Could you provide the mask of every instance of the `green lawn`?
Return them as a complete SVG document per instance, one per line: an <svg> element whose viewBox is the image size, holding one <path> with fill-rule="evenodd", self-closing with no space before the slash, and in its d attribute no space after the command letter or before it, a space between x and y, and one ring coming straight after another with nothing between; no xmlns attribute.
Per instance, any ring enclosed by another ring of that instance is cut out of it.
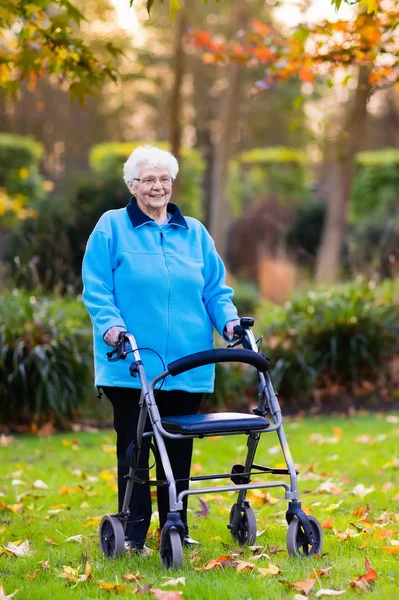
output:
<svg viewBox="0 0 399 600"><path fill-rule="evenodd" d="M344 598L357 598L360 593L379 600L397 598L399 581L398 547L399 543L399 485L397 478L399 463L399 417L395 415L360 415L349 418L340 417L286 421L285 427L294 459L300 471L299 487L303 506L323 523L329 520L330 529L324 529L325 538L322 556L310 559L292 559L284 552L275 552L275 545L285 550L286 525L284 515L287 506L282 489L272 490L271 497L262 492L248 494L257 516L259 534L257 543L270 558L257 559L248 547L236 559L255 565L240 572L233 567L196 571L210 560L240 549L227 529L228 515L235 498L234 493L214 494L202 497L209 509L209 516L202 517L194 514L200 507L197 495L189 500L191 535L201 542L199 552L184 550L184 567L178 570L166 570L161 565L157 547L156 518L148 542L153 554L147 557L126 556L111 562L103 557L98 544L98 520L116 507L114 440L114 432L62 434L41 438L30 437L0 438L0 568L0 581L7 595L18 589L17 599L106 598L110 592L99 587L98 581L125 585L117 593L123 597L131 596L138 586L149 584L164 591L181 590L184 598L212 598L248 600L252 598L293 599L298 592L281 582L304 581L321 569L332 567L327 575L317 575L310 597L315 599L320 588L345 590ZM226 472L245 456L245 437L233 437L196 440L192 471L206 473ZM276 435L263 435L256 462L270 466L281 466L282 458ZM364 593L350 587L350 581L366 573L365 558L379 576ZM67 565L83 574L86 560L91 567L90 579L76 584L59 577ZM29 540L31 555L18 557L4 550L8 543ZM268 568L270 562L282 570L276 577L260 573L259 568ZM168 578L185 577L185 584L164 585ZM127 572L141 575L139 582L123 580ZM80 535L81 543L67 538Z"/></svg>

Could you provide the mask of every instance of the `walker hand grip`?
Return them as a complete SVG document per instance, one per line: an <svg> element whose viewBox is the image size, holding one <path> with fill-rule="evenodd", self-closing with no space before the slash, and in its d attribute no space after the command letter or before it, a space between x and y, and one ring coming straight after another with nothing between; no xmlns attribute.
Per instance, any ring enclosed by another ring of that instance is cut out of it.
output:
<svg viewBox="0 0 399 600"><path fill-rule="evenodd" d="M191 369L210 364L225 362L240 362L249 364L255 367L259 372L265 372L269 370L270 364L268 360L262 355L250 350L236 349L238 350L224 349L214 349L200 352L185 356L168 364L167 368L170 375L175 376Z"/></svg>

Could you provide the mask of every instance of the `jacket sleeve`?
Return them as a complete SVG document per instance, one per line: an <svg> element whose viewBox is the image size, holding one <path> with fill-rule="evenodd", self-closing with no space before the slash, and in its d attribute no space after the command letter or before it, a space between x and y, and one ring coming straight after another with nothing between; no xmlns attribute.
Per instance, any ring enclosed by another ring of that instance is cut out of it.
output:
<svg viewBox="0 0 399 600"><path fill-rule="evenodd" d="M225 284L226 271L223 263L216 250L214 243L212 241L212 246L204 260L204 280L203 301L209 315L218 333L223 336L223 331L227 322L234 320L239 318L237 310L232 301L234 293L232 289Z"/></svg>
<svg viewBox="0 0 399 600"><path fill-rule="evenodd" d="M111 256L110 239L105 232L95 230L91 235L88 241L82 267L83 288L83 301L88 311L94 326L103 337L110 328L115 326L126 327L119 309L115 304L114 294L113 273Z"/></svg>

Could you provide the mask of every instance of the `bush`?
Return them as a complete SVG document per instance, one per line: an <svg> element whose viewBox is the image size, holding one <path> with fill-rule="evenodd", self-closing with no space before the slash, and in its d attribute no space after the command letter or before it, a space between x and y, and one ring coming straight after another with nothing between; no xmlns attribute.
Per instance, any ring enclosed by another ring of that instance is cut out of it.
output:
<svg viewBox="0 0 399 600"><path fill-rule="evenodd" d="M270 195L277 195L281 203L289 203L307 198L308 194L305 184L305 175L306 155L304 151L298 149L285 147L273 147L269 148L259 148L241 153L232 160L229 167L228 193L235 217L239 217L246 206L263 198Z"/></svg>
<svg viewBox="0 0 399 600"><path fill-rule="evenodd" d="M179 178L180 182L178 203L184 214L200 219L202 216L203 193L201 184L202 176L205 170L205 163L198 150L186 148L182 148L179 172ZM123 164L134 149L138 146L147 144L149 142L138 142L134 143L104 143L94 146L91 151L89 160L92 170L106 177L110 174L118 174L123 184L122 175L122 170ZM168 150L170 145L166 142L156 142L157 147Z"/></svg>
<svg viewBox="0 0 399 600"><path fill-rule="evenodd" d="M369 278L382 280L386 278L393 278L399 275L399 218L396 223L389 220L384 223L372 220L366 220L360 223L356 226L352 226L346 237L346 243L344 251L344 261L352 273L361 274Z"/></svg>
<svg viewBox="0 0 399 600"><path fill-rule="evenodd" d="M241 317L246 316L253 316L255 313L260 303L260 298L258 288L252 282L236 281L232 285L234 292L234 296L233 301L238 311L238 313Z"/></svg>
<svg viewBox="0 0 399 600"><path fill-rule="evenodd" d="M43 152L43 146L31 138L3 133L0 138L0 215L6 215L5 219L6 223L11 223L15 217L23 219L33 214L32 210L26 209L27 205L34 206L38 199L43 197L43 179L39 173L39 167Z"/></svg>
<svg viewBox="0 0 399 600"><path fill-rule="evenodd" d="M359 223L367 220L382 224L387 220L396 219L397 223L399 219L399 150L395 149L382 149L384 150L361 152L356 156L357 170L351 193L350 208L350 217L352 222Z"/></svg>
<svg viewBox="0 0 399 600"><path fill-rule="evenodd" d="M296 207L294 221L287 231L286 236L287 246L290 251L293 251L296 259L299 264L306 265L313 267L316 259L318 249L320 244L326 211L325 204L321 203L314 204L307 203Z"/></svg>
<svg viewBox="0 0 399 600"><path fill-rule="evenodd" d="M15 284L31 289L40 284L47 290L55 288L59 291L80 292L82 287L81 276L81 265L88 237L102 214L111 208L123 208L129 201L129 192L120 176L105 178L98 175L91 174L77 177L71 181L62 198L50 197L38 204L38 218L27 220L11 233L6 251L5 258L12 267Z"/></svg>
<svg viewBox="0 0 399 600"><path fill-rule="evenodd" d="M265 349L272 359L274 384L280 395L294 408L326 393L332 396L346 392L350 395L360 396L372 392L376 393L379 386L389 385L388 359L399 353L399 305L388 288L375 288L370 284L354 284L320 292L310 292L298 295L283 307L266 306L260 312L258 324L265 335Z"/></svg>
<svg viewBox="0 0 399 600"><path fill-rule="evenodd" d="M52 420L64 425L66 420L76 415L86 401L92 379L92 341L90 320L81 301L70 298L46 297L37 297L21 290L4 291L0 298L2 309L0 318L0 420L4 423L40 424Z"/></svg>

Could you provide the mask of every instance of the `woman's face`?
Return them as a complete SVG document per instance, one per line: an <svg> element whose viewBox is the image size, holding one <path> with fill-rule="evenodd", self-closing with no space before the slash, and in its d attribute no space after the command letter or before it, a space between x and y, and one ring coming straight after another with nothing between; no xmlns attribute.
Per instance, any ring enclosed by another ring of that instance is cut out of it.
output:
<svg viewBox="0 0 399 600"><path fill-rule="evenodd" d="M172 192L172 181L166 168L152 167L152 168L144 166L140 166L139 178L132 183L129 183L129 189L135 196L140 209L144 212L162 211L167 205L170 200Z"/></svg>

